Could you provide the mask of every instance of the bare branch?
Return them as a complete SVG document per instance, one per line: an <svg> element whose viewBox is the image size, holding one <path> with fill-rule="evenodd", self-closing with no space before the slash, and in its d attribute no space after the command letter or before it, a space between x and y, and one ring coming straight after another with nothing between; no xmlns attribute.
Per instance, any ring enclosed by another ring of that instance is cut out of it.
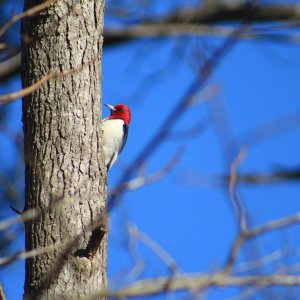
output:
<svg viewBox="0 0 300 300"><path fill-rule="evenodd" d="M213 5L204 5L183 10L184 9L179 10L171 15L164 18L162 22L175 23L180 23L187 19L189 23L205 23L207 24L219 22L229 21L246 20L249 16L249 10L251 10L251 6L249 3L241 2L232 2L232 4L223 2L219 2L219 4ZM286 5L278 4L280 5L273 4L267 5L258 3L255 8L255 10L252 14L251 19L254 22L258 22L292 20L300 20L299 5Z"/></svg>
<svg viewBox="0 0 300 300"><path fill-rule="evenodd" d="M85 67L89 65L95 61L95 59L83 64L77 68L72 69L59 72L51 72L30 86L20 90L17 92L11 93L4 95L0 96L0 105L9 103L10 102L22 97L26 96L40 88L43 85L49 81L53 79L62 78L71 75L73 75L81 71Z"/></svg>
<svg viewBox="0 0 300 300"><path fill-rule="evenodd" d="M176 37L181 36L212 36L218 38L226 38L235 30L233 26L206 25L182 23L180 24L159 24L137 25L126 27L107 28L104 32L106 47L136 39L147 38ZM300 35L296 33L288 34L273 32L263 32L268 31L267 27L263 29L254 27L243 30L237 38L241 40L264 40L272 42L300 43ZM298 21L288 25L292 27L299 27Z"/></svg>
<svg viewBox="0 0 300 300"><path fill-rule="evenodd" d="M228 190L229 188L229 199L230 199L235 212L236 213L239 224L239 228L242 232L243 231L247 230L247 222L244 207L241 200L238 192L236 188L237 178L237 168L246 157L246 150L242 147L236 158L232 163L230 167L229 185Z"/></svg>
<svg viewBox="0 0 300 300"><path fill-rule="evenodd" d="M280 229L296 224L300 222L300 213L273 221L270 222L256 228L247 230L241 231L237 237L233 242L228 258L222 271L225 273L230 271L234 264L238 256L240 249L245 241L249 239L255 238L268 232Z"/></svg>
<svg viewBox="0 0 300 300"><path fill-rule="evenodd" d="M236 180L237 184L245 183L246 184L252 185L271 184L275 184L279 182L286 181L299 181L300 179L300 171L299 167L291 170L284 169L272 172L266 173L247 173L239 174L236 176ZM217 176L220 180L225 182L229 180L227 175L222 175L224 176Z"/></svg>
<svg viewBox="0 0 300 300"><path fill-rule="evenodd" d="M1 29L0 27L0 37L3 36L12 25L19 20L26 17L30 17L34 15L48 7L53 3L59 0L47 0L47 1L40 3L42 4L36 5L22 13L12 16L10 20L9 19Z"/></svg>
<svg viewBox="0 0 300 300"><path fill-rule="evenodd" d="M204 5L187 9L182 9L177 11L170 15L158 20L149 20L145 23L124 28L113 28L105 30L105 45L113 45L119 43L126 42L136 38L151 36L154 37L165 36L169 36L181 34L188 34L197 35L210 34L220 36L227 36L231 34L229 28L216 27L212 27L208 25L232 21L239 22L248 18L250 9L249 5L242 2L231 4L225 4L223 1L220 5ZM279 22L288 21L291 26L299 25L300 18L299 5L278 5L273 4L269 5L257 5L255 11L252 15L252 22ZM239 38L247 37L242 32Z"/></svg>
<svg viewBox="0 0 300 300"><path fill-rule="evenodd" d="M39 88L44 84L53 78L53 74L47 74L41 79L32 85L17 92L10 93L5 95L1 95L0 98L0 104L6 104L19 98L26 96L35 91Z"/></svg>
<svg viewBox="0 0 300 300"><path fill-rule="evenodd" d="M272 120L259 125L256 128L252 129L241 136L239 139L241 143L247 145L247 147L254 146L265 141L266 139L270 139L278 136L292 130L300 127L300 110L295 112L291 113Z"/></svg>
<svg viewBox="0 0 300 300"><path fill-rule="evenodd" d="M143 243L165 263L169 270L171 274L175 274L178 273L179 269L176 262L172 256L163 248L155 241L152 239L146 234L140 230L135 226L131 225L128 229L129 230L129 234L136 239L140 240Z"/></svg>
<svg viewBox="0 0 300 300"><path fill-rule="evenodd" d="M281 275L259 276L230 276L219 273L214 275L183 275L172 277L158 277L153 279L149 279L137 281L130 285L128 285L116 291L103 290L99 292L82 299L98 299L99 296L121 299L132 297L140 297L151 296L168 292L184 291L215 287L238 287L253 286L257 288L275 286L298 286L300 283L300 276L294 275ZM75 299L71 297L66 297L66 299Z"/></svg>
<svg viewBox="0 0 300 300"><path fill-rule="evenodd" d="M18 72L19 72L21 64L21 56L20 52L0 63L0 70L1 68L0 75L0 80L4 80L17 73Z"/></svg>
<svg viewBox="0 0 300 300"><path fill-rule="evenodd" d="M264 256L260 256L258 259L244 262L240 263L236 266L235 267L233 272L236 276L238 273L247 272L257 269L284 258L285 257L291 254L291 250L289 249L279 249L277 250Z"/></svg>
<svg viewBox="0 0 300 300"><path fill-rule="evenodd" d="M33 209L35 208L27 210L26 211L22 213L22 215L15 216L4 220L0 222L0 232L5 230L13 226L13 225L32 220L39 217L41 213L38 209Z"/></svg>
<svg viewBox="0 0 300 300"><path fill-rule="evenodd" d="M3 288L0 282L0 300L6 300L6 299Z"/></svg>
<svg viewBox="0 0 300 300"><path fill-rule="evenodd" d="M254 238L260 235L262 235L268 232L284 228L289 226L294 225L300 222L300 213L297 213L297 214L284 218L273 221L272 221L261 226L255 228L246 232L246 238Z"/></svg>
<svg viewBox="0 0 300 300"><path fill-rule="evenodd" d="M42 254L47 253L54 250L56 246L55 244L52 245L47 247L36 249L34 249L30 251L19 251L14 254L14 255L7 257L1 257L0 260L0 267L3 267L12 263L16 261L17 260L24 259L28 259Z"/></svg>
<svg viewBox="0 0 300 300"><path fill-rule="evenodd" d="M120 185L113 189L110 193L111 196L116 195L121 191L124 189L129 190L135 190L158 181L159 180L168 174L176 165L181 158L183 154L184 148L180 147L171 159L163 168L152 174L147 176L143 176L141 175L127 182Z"/></svg>

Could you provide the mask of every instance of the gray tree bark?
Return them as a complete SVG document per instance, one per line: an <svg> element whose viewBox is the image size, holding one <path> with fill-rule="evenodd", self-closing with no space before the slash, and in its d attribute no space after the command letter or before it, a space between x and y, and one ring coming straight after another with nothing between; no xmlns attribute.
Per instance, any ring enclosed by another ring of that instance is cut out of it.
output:
<svg viewBox="0 0 300 300"><path fill-rule="evenodd" d="M100 130L101 112L100 96L103 20L104 0L63 0L54 2L39 14L22 20L22 87L28 87L47 74L52 74L52 79L48 81L35 92L23 98L23 110L26 187L26 200L25 209L36 208L41 212L41 216L26 223L26 250L39 249L45 247L50 247L49 251L26 261L25 299L60 299L64 296L71 295L76 298L88 295L106 286L106 268L107 246L106 235L101 241L100 247L93 260L88 257L83 249L87 248L92 232L100 224L104 225L106 218L106 172L103 167ZM41 2L36 0L25 0L25 10Z"/></svg>

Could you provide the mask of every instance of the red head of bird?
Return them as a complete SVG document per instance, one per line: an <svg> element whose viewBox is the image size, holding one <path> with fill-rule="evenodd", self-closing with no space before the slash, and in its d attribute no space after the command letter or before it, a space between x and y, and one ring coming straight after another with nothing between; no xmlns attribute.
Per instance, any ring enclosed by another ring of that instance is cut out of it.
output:
<svg viewBox="0 0 300 300"><path fill-rule="evenodd" d="M123 120L126 125L129 126L131 119L131 113L129 107L123 104L118 104L113 106L109 104L105 104L111 111L111 115L107 118L110 119L119 119Z"/></svg>

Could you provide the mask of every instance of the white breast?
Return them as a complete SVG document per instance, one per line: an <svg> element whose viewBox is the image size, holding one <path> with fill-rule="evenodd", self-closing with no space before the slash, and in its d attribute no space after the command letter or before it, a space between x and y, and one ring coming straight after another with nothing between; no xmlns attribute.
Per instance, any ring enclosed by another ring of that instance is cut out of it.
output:
<svg viewBox="0 0 300 300"><path fill-rule="evenodd" d="M124 133L123 124L124 126L124 121L119 119L104 119L102 122L101 127L103 131L103 135L102 139L103 143L103 148L105 159L105 163L106 167L110 162L110 169L116 160L123 144Z"/></svg>

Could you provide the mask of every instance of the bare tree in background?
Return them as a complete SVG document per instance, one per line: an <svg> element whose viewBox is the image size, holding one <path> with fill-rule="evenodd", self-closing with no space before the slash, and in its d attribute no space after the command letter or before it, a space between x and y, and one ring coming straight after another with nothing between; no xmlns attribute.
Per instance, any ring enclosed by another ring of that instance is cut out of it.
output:
<svg viewBox="0 0 300 300"><path fill-rule="evenodd" d="M243 246L248 242L270 232L291 226L300 222L300 215L296 214L255 227L250 225L237 187L238 183L253 184L276 183L282 181L299 180L299 170L281 170L264 174L239 174L238 168L246 156L247 148L228 143L225 117L220 119L216 116L218 108L215 102L211 103L212 116L210 120L219 135L229 168L225 173L210 177L227 188L230 201L237 218L237 235L233 241L224 265L210 274L184 274L169 253L139 229L132 226L128 229L131 243L141 242L163 261L170 275L139 280L113 290L106 290L106 283L106 174L102 167L100 122L101 108L100 101L101 79L102 37L104 31L104 46L116 46L144 37L195 36L208 35L222 37L222 42L208 53L201 48L194 79L184 95L166 117L162 127L142 149L133 164L126 169L119 183L110 193L108 208L109 213L119 204L124 193L155 182L164 176L175 166L182 155L181 149L161 170L149 175L137 173L137 166L143 166L166 139L176 136L172 131L179 120L203 91L217 65L240 39L254 38L288 42L299 42L298 33L286 35L281 32L273 34L274 22L283 28L298 28L300 16L296 6L283 3L266 5L256 1L206 1L191 9L181 8L159 18L140 13L135 1L127 1L125 5L118 1L108 2L107 13L125 19L134 19L131 25L103 28L104 0L74 0L69 1L49 0L38 4L32 0L26 0L23 14L13 16L0 30L0 38L16 20L22 19L22 63L18 51L12 51L6 43L0 45L7 53L6 66L0 69L0 79L7 79L22 68L23 89L0 96L2 105L23 96L23 110L26 180L26 190L25 209L21 216L0 222L0 231L4 232L16 223L24 222L26 227L26 251L0 259L0 266L4 266L18 259L26 259L25 295L29 300L41 297L52 299L68 298L97 299L111 296L119 299L167 294L178 291L187 291L189 296L197 299L202 297L209 288L234 286L243 289L240 298L248 298L265 287L276 286L300 286L300 278L297 273L260 275L242 274L284 257L285 253L281 251L238 266L237 260ZM299 126L299 112L294 115L256 129L242 140L248 146L282 131L286 131ZM189 128L184 132L177 132L177 136L198 135L208 124L207 120L200 120L193 128ZM0 176L0 183L7 196L12 198L16 191L5 178ZM254 22L271 22L270 28L258 28ZM151 2L143 1L146 6ZM213 88L208 93L215 93Z"/></svg>

